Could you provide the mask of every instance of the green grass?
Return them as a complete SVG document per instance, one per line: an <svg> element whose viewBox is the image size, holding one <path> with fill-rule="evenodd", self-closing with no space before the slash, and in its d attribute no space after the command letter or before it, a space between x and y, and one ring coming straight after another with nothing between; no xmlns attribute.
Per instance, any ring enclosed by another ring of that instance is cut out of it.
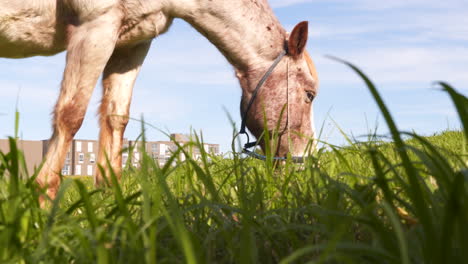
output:
<svg viewBox="0 0 468 264"><path fill-rule="evenodd" d="M466 132L468 109L467 99L444 83L439 84L453 100L463 125L463 131L447 131L427 138L399 131L383 101L372 83L356 67L348 65L363 78L383 113L390 130L390 142L371 135L372 141L355 142L345 147L328 146L321 149L302 166L288 161L283 164L273 164L271 152L266 162L243 158L235 154L232 159L224 159L203 153L201 161L190 159L182 161L178 158L188 149L180 148L167 165L161 168L148 156L143 156L141 169L125 169L122 181L118 184L114 175L110 175L112 187L105 189L95 189L90 179L64 178L57 199L44 209L39 208L38 197L42 193L25 169L23 156L16 148L15 139L10 139L11 153L0 153L0 263L464 263L468 257L468 182ZM202 146L203 138L197 138L190 146ZM169 165L173 160L177 166Z"/></svg>

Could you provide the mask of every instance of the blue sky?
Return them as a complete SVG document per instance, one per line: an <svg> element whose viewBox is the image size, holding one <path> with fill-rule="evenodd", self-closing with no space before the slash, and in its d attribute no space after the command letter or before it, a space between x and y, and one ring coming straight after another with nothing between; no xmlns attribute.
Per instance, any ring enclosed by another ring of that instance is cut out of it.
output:
<svg viewBox="0 0 468 264"><path fill-rule="evenodd" d="M319 94L315 102L316 127L324 129L323 139L336 144L343 144L344 140L336 127L335 122L347 133L357 137L367 134L369 130L377 127L382 135L387 131L374 102L360 79L346 67L323 56L328 54L340 57L355 63L377 84L401 130L408 130L427 135L450 128L455 129L460 127L455 111L447 95L432 85L433 81L446 80L464 94L468 93L468 10L466 0L437 1L433 0L395 0L389 1L357 0L270 0L276 14L285 28L290 31L297 22L309 20L309 36L308 49L315 61L321 82ZM140 118L143 114L147 122L160 129L176 133L188 133L190 129L203 130L205 142L221 144L222 151L228 151L232 137L232 127L223 109L230 113L236 122L240 123L239 104L241 91L231 67L215 47L183 21L176 20L170 31L155 40L135 86L131 112L131 117ZM0 58L0 139L13 135L16 99L19 93L20 129L21 137L25 139L47 139L51 133L51 111L58 95L60 81L65 61L64 53L53 57L40 57L18 60ZM76 138L94 139L98 136L97 111L101 90L100 83L96 88L83 125ZM128 126L126 137L135 139L140 131L140 123L133 121ZM148 127L147 135L149 140L166 140L165 135L154 129Z"/></svg>

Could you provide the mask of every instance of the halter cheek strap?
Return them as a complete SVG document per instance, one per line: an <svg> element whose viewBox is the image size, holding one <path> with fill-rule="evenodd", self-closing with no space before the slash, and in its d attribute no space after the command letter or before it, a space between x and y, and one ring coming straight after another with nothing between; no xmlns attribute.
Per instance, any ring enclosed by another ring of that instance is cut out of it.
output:
<svg viewBox="0 0 468 264"><path fill-rule="evenodd" d="M287 54L285 50L283 50L275 60L268 70L264 75L257 85L248 104L246 109L243 114L242 117L241 130L240 128L239 134L247 134L246 131L246 124L249 112L251 107L257 96L258 92L263 85L268 79L276 67L285 55Z"/></svg>
<svg viewBox="0 0 468 264"><path fill-rule="evenodd" d="M285 48L278 56L270 67L258 83L246 108L242 115L242 119L240 131L238 133L234 138L235 140L240 134L245 134L247 138L247 142L244 146L242 152L252 157L262 160L266 160L266 156L261 155L249 150L249 149L254 147L258 145L257 141L250 142L249 134L246 131L246 125L248 117L248 114L258 94L258 92L271 75L274 70L283 58L288 53ZM288 86L288 95L287 93L288 101L288 109L287 113L288 117L288 134L289 132L289 60L288 63L288 74L287 78ZM296 163L303 163L303 157L292 157L292 161ZM286 157L273 157L274 160L286 160ZM287 45L284 46L287 47Z"/></svg>

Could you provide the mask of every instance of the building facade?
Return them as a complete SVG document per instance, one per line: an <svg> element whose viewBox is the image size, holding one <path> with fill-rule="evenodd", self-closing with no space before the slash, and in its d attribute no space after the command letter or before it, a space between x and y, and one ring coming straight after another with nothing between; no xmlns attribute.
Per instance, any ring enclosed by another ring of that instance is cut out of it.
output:
<svg viewBox="0 0 468 264"><path fill-rule="evenodd" d="M98 142L95 140L85 140L77 139L73 140L69 150L67 153L64 165L61 172L63 176L64 175L91 176L95 175L97 168L96 163L98 151ZM48 139L43 141L44 146L43 151L43 158L48 150Z"/></svg>
<svg viewBox="0 0 468 264"><path fill-rule="evenodd" d="M151 158L161 166L164 166L173 154L178 148L176 141L179 145L183 145L191 141L190 136L182 134L171 134L171 141L147 141L144 149ZM122 164L127 165L138 166L141 156L142 144L141 140L137 142L133 141L124 141ZM212 144L204 143L203 147L205 152L214 155L219 155L220 151L219 144ZM195 147L191 147L190 149L186 149L194 159L199 159L201 156L201 150ZM179 160L185 160L185 156L181 153L179 156ZM132 157L131 163L128 160L131 155Z"/></svg>
<svg viewBox="0 0 468 264"><path fill-rule="evenodd" d="M26 167L29 175L32 175L34 173L35 169L39 167L43 159L43 141L17 140L17 147L22 150L26 161ZM0 151L4 153L10 152L9 139L0 139Z"/></svg>
<svg viewBox="0 0 468 264"><path fill-rule="evenodd" d="M177 148L175 141L182 145L190 141L190 136L179 134L171 134L172 141L147 141L143 149L142 142L124 139L122 155L122 166L129 166L138 167L143 156L141 152L145 150L150 157L161 166L164 166ZM97 169L98 141L94 140L88 140L74 139L72 143L66 157L61 173L62 175L85 176L95 176ZM35 141L18 140L18 146L24 153L29 174L32 174L36 168L38 168L43 160L48 149L49 140ZM204 150L208 153L215 155L220 155L219 144L204 144ZM0 139L0 151L5 153L9 152L8 139ZM201 157L201 151L197 148L191 148L189 152L195 160ZM179 159L184 160L182 153Z"/></svg>

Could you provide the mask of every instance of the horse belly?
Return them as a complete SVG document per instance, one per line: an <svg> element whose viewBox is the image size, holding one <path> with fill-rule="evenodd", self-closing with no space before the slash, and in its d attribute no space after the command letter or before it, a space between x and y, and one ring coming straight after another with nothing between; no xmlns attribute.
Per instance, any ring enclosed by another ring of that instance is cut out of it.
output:
<svg viewBox="0 0 468 264"><path fill-rule="evenodd" d="M65 49L64 38L58 29L55 17L55 5L53 9L37 8L18 8L8 12L0 12L0 57L15 58L21 58L39 55L53 55Z"/></svg>

